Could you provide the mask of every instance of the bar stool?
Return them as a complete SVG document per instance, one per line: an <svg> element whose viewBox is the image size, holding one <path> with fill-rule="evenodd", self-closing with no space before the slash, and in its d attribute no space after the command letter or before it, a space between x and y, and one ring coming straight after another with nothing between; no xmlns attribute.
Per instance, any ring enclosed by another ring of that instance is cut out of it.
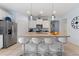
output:
<svg viewBox="0 0 79 59"><path fill-rule="evenodd" d="M36 46L37 48L36 44L32 43L34 42L30 42L26 45L26 49L25 47L27 54L26 52L26 56L36 56ZM30 41L31 41L31 40L30 39Z"/></svg>
<svg viewBox="0 0 79 59"><path fill-rule="evenodd" d="M60 43L56 43L56 44L49 45L49 55L53 55L51 56L55 55L54 56L58 54L55 54L59 51L60 51L61 46Z"/></svg>
<svg viewBox="0 0 79 59"><path fill-rule="evenodd" d="M58 38L58 40L61 44L61 49L63 55L64 49L64 44L68 43L67 42L67 39L64 37L60 37L62 38Z"/></svg>
<svg viewBox="0 0 79 59"><path fill-rule="evenodd" d="M52 43L53 45L53 39L51 38L46 38L44 39L46 46L47 44L48 50L47 51L49 55L49 47Z"/></svg>
<svg viewBox="0 0 79 59"><path fill-rule="evenodd" d="M44 43L42 43L38 45L38 54L41 56L47 56L48 55L47 52L48 48L46 44Z"/></svg>
<svg viewBox="0 0 79 59"><path fill-rule="evenodd" d="M36 53L38 56L38 46L42 41L42 39L38 38L32 38L31 41L32 43L36 44Z"/></svg>
<svg viewBox="0 0 79 59"><path fill-rule="evenodd" d="M22 44L23 52L24 50L24 56L25 54L25 44L29 43L29 39L28 39L25 37L19 37L18 40L19 43Z"/></svg>

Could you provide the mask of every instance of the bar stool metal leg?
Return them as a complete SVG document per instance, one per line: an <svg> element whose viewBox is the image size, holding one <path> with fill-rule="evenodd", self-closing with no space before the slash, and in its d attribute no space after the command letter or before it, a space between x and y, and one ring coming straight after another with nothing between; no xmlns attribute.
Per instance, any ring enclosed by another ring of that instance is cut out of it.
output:
<svg viewBox="0 0 79 59"><path fill-rule="evenodd" d="M23 45L24 50L23 48L24 52L24 57L25 55L25 42Z"/></svg>

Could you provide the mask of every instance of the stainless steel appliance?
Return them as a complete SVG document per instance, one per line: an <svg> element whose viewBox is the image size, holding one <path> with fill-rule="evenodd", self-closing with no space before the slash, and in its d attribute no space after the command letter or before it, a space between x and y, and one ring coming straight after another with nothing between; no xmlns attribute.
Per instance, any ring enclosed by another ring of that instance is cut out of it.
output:
<svg viewBox="0 0 79 59"><path fill-rule="evenodd" d="M37 24L36 27L37 28L36 32L42 32L42 28L43 28L42 24Z"/></svg>
<svg viewBox="0 0 79 59"><path fill-rule="evenodd" d="M0 20L0 34L4 35L3 36L3 48L6 48L16 43L17 41L17 24L13 22L2 20Z"/></svg>
<svg viewBox="0 0 79 59"><path fill-rule="evenodd" d="M58 20L55 20L51 21L51 26L50 24L51 28L51 34L52 32L55 36L55 34L59 34L59 21Z"/></svg>

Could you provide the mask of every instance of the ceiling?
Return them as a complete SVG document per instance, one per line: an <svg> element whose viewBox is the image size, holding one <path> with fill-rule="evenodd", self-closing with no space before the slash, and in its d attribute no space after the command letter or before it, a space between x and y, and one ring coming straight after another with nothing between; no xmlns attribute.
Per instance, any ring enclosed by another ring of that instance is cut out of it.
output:
<svg viewBox="0 0 79 59"><path fill-rule="evenodd" d="M31 14L36 16L40 14L40 11L43 11L43 14L41 15L46 16L51 16L53 12L51 11L54 10L56 11L56 14L55 15L59 17L62 16L70 11L76 7L79 6L79 4L77 3L31 3L33 4L29 3L0 3L0 7L5 9L6 10L11 11L9 12L15 11L25 15L29 15L27 13L27 11L30 11L30 13L33 13Z"/></svg>

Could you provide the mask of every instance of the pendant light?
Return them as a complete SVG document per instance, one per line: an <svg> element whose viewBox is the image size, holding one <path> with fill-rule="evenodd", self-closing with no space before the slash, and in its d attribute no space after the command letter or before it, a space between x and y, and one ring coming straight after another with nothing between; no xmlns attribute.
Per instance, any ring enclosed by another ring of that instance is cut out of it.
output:
<svg viewBox="0 0 79 59"><path fill-rule="evenodd" d="M40 15L44 14L43 13L43 11L40 11Z"/></svg>
<svg viewBox="0 0 79 59"><path fill-rule="evenodd" d="M30 20L33 20L32 11L32 2L31 4L31 11Z"/></svg>
<svg viewBox="0 0 79 59"><path fill-rule="evenodd" d="M43 11L43 9L41 9L39 13L39 18L42 19Z"/></svg>
<svg viewBox="0 0 79 59"><path fill-rule="evenodd" d="M55 20L55 16L53 14L52 16L52 20Z"/></svg>
<svg viewBox="0 0 79 59"><path fill-rule="evenodd" d="M31 13L28 9L27 12L26 12L28 16L32 14Z"/></svg>
<svg viewBox="0 0 79 59"><path fill-rule="evenodd" d="M54 9L54 3L52 3L52 20L55 20L55 15L56 11Z"/></svg>

